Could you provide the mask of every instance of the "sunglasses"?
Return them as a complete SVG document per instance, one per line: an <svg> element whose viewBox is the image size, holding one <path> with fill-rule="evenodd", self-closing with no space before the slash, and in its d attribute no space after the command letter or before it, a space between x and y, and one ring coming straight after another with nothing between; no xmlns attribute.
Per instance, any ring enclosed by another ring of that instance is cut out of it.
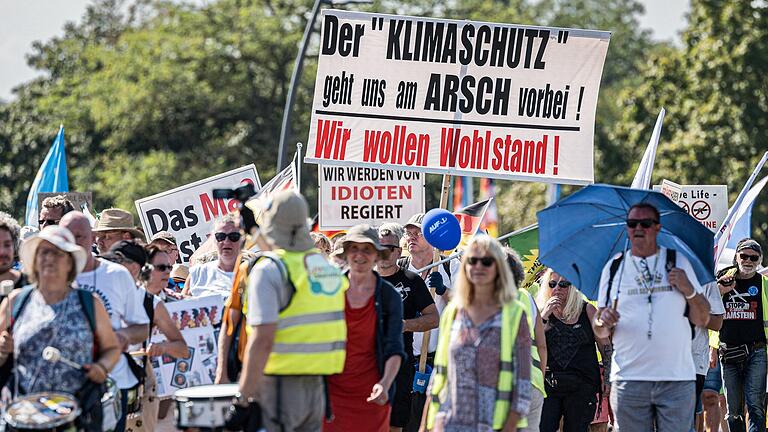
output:
<svg viewBox="0 0 768 432"><path fill-rule="evenodd" d="M45 226L54 225L58 225L60 221L60 219L56 220L57 219L39 219L38 222L39 226L43 227Z"/></svg>
<svg viewBox="0 0 768 432"><path fill-rule="evenodd" d="M471 266L472 266L476 265L479 261L484 267L491 267L495 262L494 258L492 257L468 257L467 260L467 264Z"/></svg>
<svg viewBox="0 0 768 432"><path fill-rule="evenodd" d="M752 255L741 253L739 255L740 259L745 260L750 260L753 262L758 262L760 259L760 255Z"/></svg>
<svg viewBox="0 0 768 432"><path fill-rule="evenodd" d="M644 228L649 228L654 225L659 223L659 221L652 219L626 219L626 225L630 228L637 228L638 224Z"/></svg>
<svg viewBox="0 0 768 432"><path fill-rule="evenodd" d="M222 242L226 239L228 239L232 242L237 242L241 239L241 234L238 232L222 233L224 232L219 232L215 233L215 238L218 242Z"/></svg>
<svg viewBox="0 0 768 432"><path fill-rule="evenodd" d="M399 248L399 246L393 245L381 245L384 247L388 249L389 249L390 252L394 252L395 250Z"/></svg>
<svg viewBox="0 0 768 432"><path fill-rule="evenodd" d="M549 286L552 290L553 289L558 286L561 288L567 288L571 286L571 282L563 280L557 281L552 280L550 281L549 282Z"/></svg>
<svg viewBox="0 0 768 432"><path fill-rule="evenodd" d="M156 264L158 265L153 265L154 269L155 269L161 272L171 271L173 267L172 265L160 264Z"/></svg>

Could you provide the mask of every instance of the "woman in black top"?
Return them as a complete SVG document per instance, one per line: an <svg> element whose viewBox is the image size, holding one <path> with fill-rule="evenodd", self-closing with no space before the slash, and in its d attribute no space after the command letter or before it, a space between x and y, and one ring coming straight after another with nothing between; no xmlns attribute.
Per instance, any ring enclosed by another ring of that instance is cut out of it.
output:
<svg viewBox="0 0 768 432"><path fill-rule="evenodd" d="M542 277L537 303L541 309L541 317L545 325L545 332L548 350L548 360L545 375L545 387L547 395L543 406L540 425L540 432L553 432L558 430L562 417L563 423L563 432L586 432L594 416L597 397L601 384L599 364L597 359L596 342L590 323L597 309L586 302L582 294L568 281L550 269Z"/></svg>

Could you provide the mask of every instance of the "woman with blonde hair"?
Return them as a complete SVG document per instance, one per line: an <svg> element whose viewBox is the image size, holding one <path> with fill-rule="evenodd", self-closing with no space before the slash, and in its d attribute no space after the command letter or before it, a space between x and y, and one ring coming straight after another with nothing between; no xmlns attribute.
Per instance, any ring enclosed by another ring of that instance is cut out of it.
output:
<svg viewBox="0 0 768 432"><path fill-rule="evenodd" d="M603 355L603 359L610 359L610 353L603 350L610 349L610 341L595 337L590 324L596 311L595 307L587 303L581 292L562 276L550 269L542 276L537 302L541 310L541 318L545 325L545 332L548 351L548 360L545 375L545 387L547 395L542 410L540 426L540 432L555 432L563 419L563 432L586 432L594 416L598 393L601 389L600 372L595 345L596 340Z"/></svg>
<svg viewBox="0 0 768 432"><path fill-rule="evenodd" d="M464 252L462 263L453 291L453 299L442 312L438 346L435 357L435 367L430 387L426 428L436 431L516 431L518 426L525 426L524 418L529 410L532 389L530 380L531 362L531 338L523 306L517 299L517 291L512 274L506 262L506 255L498 241L485 235L478 235L471 240Z"/></svg>

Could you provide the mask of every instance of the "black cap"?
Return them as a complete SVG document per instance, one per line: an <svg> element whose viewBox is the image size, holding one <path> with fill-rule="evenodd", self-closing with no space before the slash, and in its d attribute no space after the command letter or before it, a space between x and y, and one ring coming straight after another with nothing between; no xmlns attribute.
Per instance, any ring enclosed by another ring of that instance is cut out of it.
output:
<svg viewBox="0 0 768 432"><path fill-rule="evenodd" d="M108 253L103 255L104 258L112 260L114 258L126 258L142 266L146 265L147 259L147 254L143 247L134 241L128 240L121 240L112 245Z"/></svg>

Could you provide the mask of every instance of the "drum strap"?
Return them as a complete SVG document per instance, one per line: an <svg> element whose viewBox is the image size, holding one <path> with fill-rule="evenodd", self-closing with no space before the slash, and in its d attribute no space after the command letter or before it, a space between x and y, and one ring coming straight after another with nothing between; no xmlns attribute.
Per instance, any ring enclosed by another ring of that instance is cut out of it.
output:
<svg viewBox="0 0 768 432"><path fill-rule="evenodd" d="M282 376L276 376L276 418L273 418L272 421L279 426L280 432L285 432L285 426L282 421L281 415L282 401L282 386Z"/></svg>
<svg viewBox="0 0 768 432"><path fill-rule="evenodd" d="M332 407L330 402L329 389L328 385L327 376L323 376L324 397L325 403L325 420L329 422L333 420L333 414Z"/></svg>

